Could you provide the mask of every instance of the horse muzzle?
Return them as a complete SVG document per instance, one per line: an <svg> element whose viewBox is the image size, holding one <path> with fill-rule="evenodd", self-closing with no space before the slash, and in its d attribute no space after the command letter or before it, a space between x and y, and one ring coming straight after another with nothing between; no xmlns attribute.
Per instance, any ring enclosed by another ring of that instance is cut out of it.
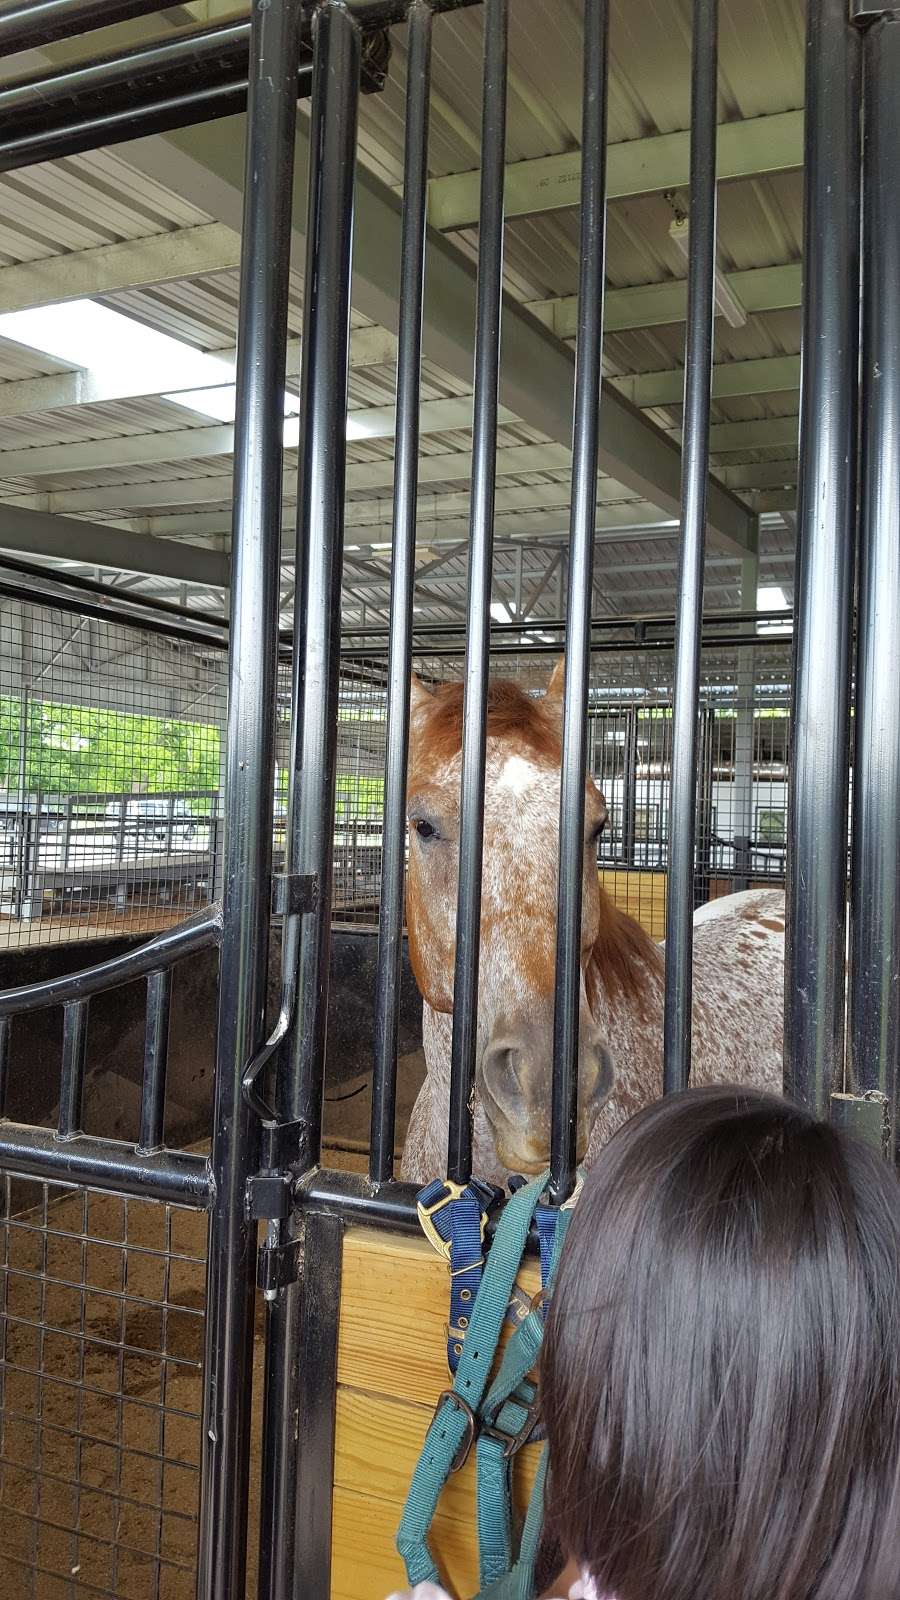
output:
<svg viewBox="0 0 900 1600"><path fill-rule="evenodd" d="M516 1033L509 1031L487 1045L482 1058L479 1084L481 1100L500 1162L511 1172L538 1173L548 1165L550 1146L552 1062L552 1032L549 1027ZM579 1045L577 1151L579 1161L586 1151L593 1122L612 1085L613 1070L610 1055L594 1023L582 1024Z"/></svg>

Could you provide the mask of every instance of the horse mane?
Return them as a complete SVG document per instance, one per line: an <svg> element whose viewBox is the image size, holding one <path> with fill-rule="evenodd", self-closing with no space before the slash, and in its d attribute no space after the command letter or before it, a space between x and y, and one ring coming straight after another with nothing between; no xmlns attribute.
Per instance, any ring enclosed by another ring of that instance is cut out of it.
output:
<svg viewBox="0 0 900 1600"><path fill-rule="evenodd" d="M600 921L586 976L589 1004L597 988L602 988L610 1001L621 999L641 1006L649 997L654 985L653 980L662 978L664 968L662 951L638 921L618 908L601 884L600 889Z"/></svg>
<svg viewBox="0 0 900 1600"><path fill-rule="evenodd" d="M516 737L523 745L523 754L559 762L562 752L561 729L556 704L553 711L545 709L543 700L531 697L517 683L507 680L492 680L488 686L487 736L497 738ZM449 682L436 687L422 712L419 737L424 756L445 762L460 753L462 742L464 685L460 682Z"/></svg>

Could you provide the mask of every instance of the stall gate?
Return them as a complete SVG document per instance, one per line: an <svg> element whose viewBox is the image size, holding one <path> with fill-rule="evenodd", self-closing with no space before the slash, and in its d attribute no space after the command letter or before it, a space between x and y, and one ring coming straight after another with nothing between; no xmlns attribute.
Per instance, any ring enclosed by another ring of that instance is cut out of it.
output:
<svg viewBox="0 0 900 1600"><path fill-rule="evenodd" d="M126 64L101 63L99 95L88 74L70 92L21 100L22 131L6 135L6 167L89 146L126 126L133 133L233 107L249 80L236 435L223 901L143 948L74 976L0 995L0 1092L23 1066L15 1052L15 1016L33 1007L61 1008L60 1096L56 1129L0 1122L0 1165L5 1173L3 1477L17 1473L22 1548L3 1556L15 1592L74 1594L183 1594L193 1585L180 1518L199 1478L198 1594L203 1600L236 1600L244 1592L257 1270L266 1305L259 1543L259 1595L319 1597L330 1593L337 1377L364 1363L368 1328L340 1316L343 1255L359 1271L359 1225L415 1230L413 1193L393 1176L398 976L424 275L430 34L460 0L257 0L223 56L221 37L192 42L188 84L183 61L136 80ZM894 194L900 85L897 9L816 0L808 9L804 347L791 785L787 1087L816 1112L838 1114L885 1147L894 1101L898 1034L900 230ZM374 30L405 21L409 65L379 988L370 1167L367 1176L324 1170L320 1164L336 753L349 303L357 100ZM586 750L604 285L607 8L585 3L579 322L575 383L553 1089L551 1196L566 1198L574 1178L582 812ZM682 541L672 723L665 1086L676 1090L689 1079L697 695L706 499L715 243L716 0L695 0ZM464 1181L470 1169L502 271L507 0L484 0L484 94L454 1056L448 1131L448 1177ZM303 340L302 453L287 858L273 885L285 919L282 1013L266 1034L265 977L273 862L277 583L280 541L281 381L285 358L290 193L297 93L313 92ZM166 1037L172 966L210 943L220 950L217 1076L211 1157L165 1148ZM147 989L145 1068L138 1126L129 1144L100 1140L82 1127L87 1017L92 994L119 983L145 981ZM90 25L162 8L162 0L20 4L0 18L0 50L13 51ZM860 552L849 1050L844 1077L846 812L855 555ZM112 1506L105 1533L92 1542L71 1497ZM199 1429L185 1383L200 1370L199 1311L206 1306ZM79 1267L73 1276L59 1268L58 1239L75 1240ZM358 1539L365 1560L365 1529L335 1521L345 1543ZM150 1551L138 1530L142 1509L155 1512ZM209 1219L204 1293L198 1287L204 1216ZM859 540L857 526L857 419L862 423ZM141 1319L158 1318L149 1355ZM863 359L856 343L862 289Z"/></svg>

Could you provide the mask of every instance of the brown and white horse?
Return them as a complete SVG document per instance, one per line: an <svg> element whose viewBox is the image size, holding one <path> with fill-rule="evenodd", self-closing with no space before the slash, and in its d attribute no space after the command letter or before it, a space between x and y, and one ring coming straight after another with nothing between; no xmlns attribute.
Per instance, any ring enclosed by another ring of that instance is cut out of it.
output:
<svg viewBox="0 0 900 1600"><path fill-rule="evenodd" d="M548 1153L561 747L562 671L559 665L543 699L534 699L511 681L491 684L488 711L474 1141L476 1174L500 1182L507 1173L541 1170ZM409 853L407 911L411 962L424 1002L424 1036L427 1074L410 1119L403 1161L404 1177L422 1182L446 1170L459 835L462 687L451 683L431 692L413 680L408 793ZM661 1093L663 954L635 920L618 910L599 884L596 843L607 816L604 799L590 779L586 785L579 1072L579 1154L590 1158L624 1120ZM781 1087L784 895L775 889L730 896L702 909L695 918L692 1082L736 1081L776 1089Z"/></svg>

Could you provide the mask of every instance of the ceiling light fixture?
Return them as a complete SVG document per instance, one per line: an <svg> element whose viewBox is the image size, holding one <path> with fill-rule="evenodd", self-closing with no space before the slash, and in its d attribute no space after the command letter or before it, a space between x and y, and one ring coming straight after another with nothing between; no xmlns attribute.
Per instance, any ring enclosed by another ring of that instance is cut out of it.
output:
<svg viewBox="0 0 900 1600"><path fill-rule="evenodd" d="M747 321L747 313L729 286L727 280L721 270L716 265L714 297L716 311L723 316L731 327L736 328L745 326ZM686 260L689 260L689 222L687 218L676 217L672 222L669 229L670 237Z"/></svg>

